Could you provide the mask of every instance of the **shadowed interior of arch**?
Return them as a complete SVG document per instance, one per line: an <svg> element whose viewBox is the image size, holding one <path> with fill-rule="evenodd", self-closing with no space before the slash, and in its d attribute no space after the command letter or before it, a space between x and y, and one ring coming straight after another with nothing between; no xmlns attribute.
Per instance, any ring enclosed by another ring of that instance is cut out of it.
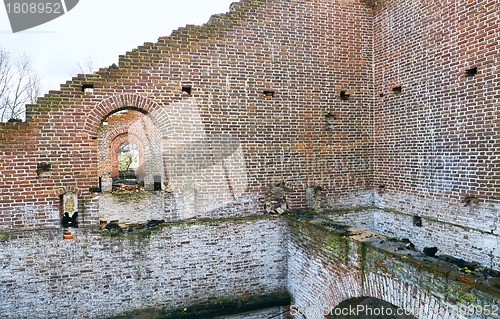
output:
<svg viewBox="0 0 500 319"><path fill-rule="evenodd" d="M390 303L380 299L371 297L360 297L358 298L353 298L343 301L331 311L331 315L327 319L415 319L417 318L409 314L411 312L407 309L402 309Z"/></svg>

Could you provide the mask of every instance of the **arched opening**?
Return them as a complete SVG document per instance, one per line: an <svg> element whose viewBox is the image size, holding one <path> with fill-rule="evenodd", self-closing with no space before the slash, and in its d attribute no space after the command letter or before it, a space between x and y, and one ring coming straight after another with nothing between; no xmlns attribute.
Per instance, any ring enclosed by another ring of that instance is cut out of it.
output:
<svg viewBox="0 0 500 319"><path fill-rule="evenodd" d="M105 116L101 122L97 136L99 163L98 171L101 182L101 190L98 200L98 219L101 226L111 223L117 223L121 225L143 223L154 220L165 220L165 198L169 198L165 191L165 168L163 164L163 141L161 132L150 115L141 110L130 108L120 108Z"/></svg>
<svg viewBox="0 0 500 319"><path fill-rule="evenodd" d="M164 181L165 175L163 165L161 135L151 118L143 112L132 108L127 109L119 109L108 115L102 120L99 130L98 138L99 152L99 176L102 182L102 192L123 192L156 191L164 189Z"/></svg>
<svg viewBox="0 0 500 319"><path fill-rule="evenodd" d="M132 133L127 132L119 135L112 139L110 143L111 176L115 184L118 179L135 179L138 181L143 181L144 177L144 154L145 148L141 139L141 138Z"/></svg>
<svg viewBox="0 0 500 319"><path fill-rule="evenodd" d="M417 319L410 311L400 308L390 303L380 299L371 297L362 297L358 298L354 298L343 301L332 310L327 318L330 319Z"/></svg>

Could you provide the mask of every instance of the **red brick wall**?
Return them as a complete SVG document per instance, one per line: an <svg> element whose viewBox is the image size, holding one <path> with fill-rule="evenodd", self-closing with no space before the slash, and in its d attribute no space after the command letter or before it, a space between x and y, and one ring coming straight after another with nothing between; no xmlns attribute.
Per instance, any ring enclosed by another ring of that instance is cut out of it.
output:
<svg viewBox="0 0 500 319"><path fill-rule="evenodd" d="M499 9L496 1L417 0L413 1L386 0L377 2L374 11L374 42L376 91L383 93L383 97L376 97L375 116L375 167L376 185L385 185L388 192L400 192L425 197L445 197L461 203L467 196L475 196L484 201L500 202L500 176L499 141L500 54L498 20ZM466 70L477 66L477 75L466 77ZM402 86L401 94L391 91L393 86Z"/></svg>
<svg viewBox="0 0 500 319"><path fill-rule="evenodd" d="M370 189L384 186L386 198L376 198L376 205L407 210L424 198L444 200L439 206L462 206L467 198L475 197L498 206L499 191L498 132L498 32L496 28L497 6L491 1L458 2L441 0L427 1L266 1L248 0L235 4L229 14L215 16L204 26L182 28L154 43L148 43L120 57L119 68L102 69L95 75L80 76L62 85L60 91L53 91L27 110L28 125L1 124L1 165L5 170L0 201L0 220L6 228L16 224L21 226L56 225L60 194L72 188L81 194L81 210L95 206L89 188L98 186L98 133L100 121L118 109L133 108L146 112L160 134L156 147L163 150L163 157L151 161L163 169L163 184L176 186L179 200L184 188L196 193L206 202L227 203L231 185L220 177L227 149L241 149L244 165L235 165L226 173L257 202L266 198L270 184L285 185L288 207L305 207L305 188L320 186L324 209L373 204ZM474 211L468 219L460 210L456 222L465 225L481 213ZM44 162L51 165L50 172L37 176L36 167ZM388 202L403 197L412 197L396 207ZM192 95L181 92L181 85L192 85ZM94 84L93 92L82 92L82 84ZM466 77L465 69L478 68L476 76ZM275 90L274 98L264 98L263 90ZM347 100L340 99L341 90L350 94ZM429 200L425 211L437 205ZM494 217L494 206L486 215ZM401 85L401 94L392 90ZM446 208L442 214L455 213ZM484 229L490 233L493 223Z"/></svg>
<svg viewBox="0 0 500 319"><path fill-rule="evenodd" d="M1 194L0 220L5 220L4 229L12 226L10 218L19 212L13 205L26 205L30 201L36 202L41 220L30 224L21 221L21 226L57 225L59 194L70 188L78 189L84 219L86 206L96 207L89 188L98 186L98 128L102 119L117 109L131 107L139 109L149 114L162 135L163 161L166 168L164 184L174 180L187 180L178 190L180 199L183 187L202 187L196 193L208 202L227 203L228 186L220 175L220 164L225 160L217 158L217 149L223 150L228 140L237 141L245 163L228 171L255 201L263 198L270 183L283 182L289 190L287 200L290 207L305 207L305 189L310 186L321 186L325 197L340 196L372 188L371 152L373 87L372 64L372 11L365 1L270 1L248 0L233 5L231 13L214 17L204 26L182 28L154 44L148 43L120 57L119 69L101 69L97 75L80 76L61 86L61 91L53 91L27 110L27 120L36 130L26 134L29 143L20 142L11 148L3 142L0 149L2 161L9 163L20 159L22 168L12 173L18 177L12 187ZM37 178L35 171L40 160L51 163L50 179ZM2 125L3 140L11 140L17 131ZM190 96L180 90L183 83L193 85ZM275 89L274 99L264 98L263 90ZM82 84L94 84L93 92L82 92ZM343 89L351 94L349 100L341 100L340 93ZM336 118L328 124L325 116L328 112ZM175 165L176 171L170 174L168 165Z"/></svg>

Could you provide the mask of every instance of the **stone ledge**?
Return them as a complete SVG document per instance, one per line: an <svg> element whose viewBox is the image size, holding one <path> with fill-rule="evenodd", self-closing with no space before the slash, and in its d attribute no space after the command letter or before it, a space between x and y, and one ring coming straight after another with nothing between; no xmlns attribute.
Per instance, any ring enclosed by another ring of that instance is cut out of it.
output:
<svg viewBox="0 0 500 319"><path fill-rule="evenodd" d="M489 298L500 298L499 272L463 261L465 266L460 266L451 259L461 260L450 256L444 257L430 257L409 247L406 241L388 237L375 232L327 220L324 215L314 215L310 213L291 213L286 216L290 227L299 229L311 242L315 249L314 253L326 256L335 256L345 267L358 268L361 272L362 279L368 272L381 272L398 276L399 267L404 265L408 269L413 269L423 277L432 278L442 278L447 284L443 291L450 302L472 302L476 294L481 293L485 300ZM348 265L350 257L360 258L354 264Z"/></svg>

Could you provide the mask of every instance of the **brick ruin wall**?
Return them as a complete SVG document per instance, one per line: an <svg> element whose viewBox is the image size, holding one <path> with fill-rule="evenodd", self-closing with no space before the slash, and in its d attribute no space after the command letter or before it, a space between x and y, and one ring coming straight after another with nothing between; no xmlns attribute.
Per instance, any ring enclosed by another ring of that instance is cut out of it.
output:
<svg viewBox="0 0 500 319"><path fill-rule="evenodd" d="M127 222L144 222L153 218L175 221L193 218L232 218L291 209L315 208L320 211L368 208L361 219L367 223L375 216L373 210L388 213L381 218L387 233L421 235L415 245L439 247L439 251L498 269L500 189L499 136L499 80L498 9L494 1L398 0L365 1L361 0L308 1L286 0L245 0L232 5L230 13L214 16L203 26L188 26L121 56L118 66L102 69L97 74L77 76L27 108L26 123L0 123L0 169L2 176L0 199L0 231L13 247L24 243L15 236L39 236L61 230L61 196L70 192L78 195L79 239L88 242L96 237L90 233L102 220L122 219ZM152 175L161 176L162 191L146 193L144 205L132 206L108 193L98 193L99 181L114 170L107 144L125 131L129 139L148 140L144 147ZM143 113L148 130L130 126L113 130L103 126L109 115L125 108ZM408 224L414 215L423 219L423 229ZM81 240L72 242L80 250ZM44 229L40 235L30 232ZM53 241L55 248L63 244Z"/></svg>
<svg viewBox="0 0 500 319"><path fill-rule="evenodd" d="M91 210L94 199L89 189L98 187L99 167L97 152L102 122L110 113L123 108L134 108L147 113L161 134L165 186L173 192L182 217L221 215L217 209L242 197L262 209L269 184L285 185L287 205L292 208L305 207L305 188L320 185L326 198L341 195L355 197L356 192L368 191L372 188L371 141L372 135L371 112L373 100L371 8L362 1L330 3L319 1L244 1L235 5L229 14L214 17L203 27L188 26L153 44L149 43L120 57L119 68L102 69L97 75L80 76L62 85L60 91L52 91L27 110L27 124L2 124L0 133L3 141L0 168L3 173L0 225L1 229L31 229L41 227L58 227L59 196L70 190L80 195L80 214L89 225L97 224L98 213ZM37 166L50 164L50 171L37 175ZM349 100L339 99L341 90L354 92ZM263 93L274 89L274 97L266 98ZM181 91L182 85L191 87L191 94ZM337 119L333 121L326 114L334 114ZM81 90L92 85L94 90ZM196 201L186 199L195 196Z"/></svg>
<svg viewBox="0 0 500 319"><path fill-rule="evenodd" d="M396 308L390 312L379 312L380 316L360 315L358 317L409 318L477 318L492 319L498 317L500 304L498 296L500 288L492 282L478 280L471 280L459 271L438 263L433 263L412 255L394 253L373 244L378 234L360 229L356 230L351 228L347 232L330 230L313 222L298 222L292 218L289 222L288 261L288 279L287 288L293 297L291 311L296 319L325 319L353 316L352 309L357 310L356 306L347 309L347 313L338 312L338 307L342 302L361 297L369 297L386 301L400 309L401 313L409 316L397 316ZM367 309L360 308L361 313Z"/></svg>
<svg viewBox="0 0 500 319"><path fill-rule="evenodd" d="M241 300L252 297L283 292L286 284L286 256L282 255L286 248L285 223L277 219L219 221L208 223L176 225L150 231L146 229L110 237L97 230L79 228L73 241L62 240L59 232L51 229L14 234L7 240L0 242L0 318L108 318L141 309L155 309L185 307L220 300Z"/></svg>
<svg viewBox="0 0 500 319"><path fill-rule="evenodd" d="M378 1L374 9L374 73L376 86L374 112L374 206L383 209L379 224L397 235L415 240L421 246L438 247L440 253L457 256L467 260L476 260L489 267L500 269L500 156L500 54L498 21L500 9L491 1L393 1ZM422 227L414 227L411 216L422 217Z"/></svg>

